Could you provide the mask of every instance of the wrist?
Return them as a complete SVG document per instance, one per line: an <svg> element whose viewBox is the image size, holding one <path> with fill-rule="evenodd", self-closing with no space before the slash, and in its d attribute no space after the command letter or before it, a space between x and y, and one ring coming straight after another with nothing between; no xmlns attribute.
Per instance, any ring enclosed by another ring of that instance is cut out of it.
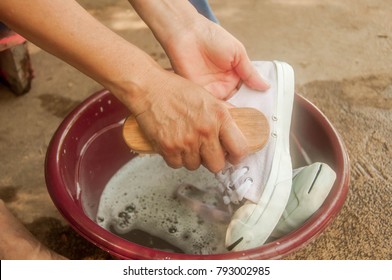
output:
<svg viewBox="0 0 392 280"><path fill-rule="evenodd" d="M151 0L128 0L132 5L143 20L149 27L152 31L154 35L166 51L166 46L172 44L184 34L190 33L203 17L197 11L188 1L180 0L163 0L159 1Z"/></svg>
<svg viewBox="0 0 392 280"><path fill-rule="evenodd" d="M116 75L109 75L102 84L120 100L130 111L135 116L146 110L151 105L149 101L151 99L149 96L151 86L155 84L159 84L158 80L162 77L164 70L152 59L146 55L146 56L137 63L133 61L129 63L125 62L132 71L121 71L121 67L118 68L119 70Z"/></svg>

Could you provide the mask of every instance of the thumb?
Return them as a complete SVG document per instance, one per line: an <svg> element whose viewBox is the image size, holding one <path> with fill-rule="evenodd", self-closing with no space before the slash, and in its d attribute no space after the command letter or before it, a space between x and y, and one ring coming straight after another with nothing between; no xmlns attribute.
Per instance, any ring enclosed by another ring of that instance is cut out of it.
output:
<svg viewBox="0 0 392 280"><path fill-rule="evenodd" d="M240 60L235 69L236 72L243 82L249 87L255 90L265 91L269 89L270 88L270 84L262 78L256 69L252 64L246 54L243 53L240 57Z"/></svg>

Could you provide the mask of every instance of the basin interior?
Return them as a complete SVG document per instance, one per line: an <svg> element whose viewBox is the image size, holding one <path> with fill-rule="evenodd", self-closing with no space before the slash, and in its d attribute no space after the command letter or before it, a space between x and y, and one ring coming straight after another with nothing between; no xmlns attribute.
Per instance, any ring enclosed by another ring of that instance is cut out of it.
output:
<svg viewBox="0 0 392 280"><path fill-rule="evenodd" d="M46 167L48 189L56 205L65 217L77 231L95 244L121 258L139 257L134 255L128 256L124 255L128 244L121 241L111 233L104 233L102 228L95 224L95 220L100 198L105 186L113 175L125 164L135 156L125 144L122 138L122 123L130 112L112 95L106 91L102 91L92 96L73 112L67 118L59 128L52 141L48 153ZM305 243L303 235L308 235L309 240L320 232L339 210L345 197L347 181L347 160L338 135L325 117L309 102L296 94L294 105L291 132L291 153L294 168L307 165L307 161L315 162L319 161L329 164L337 174L337 179L331 192L324 204L315 215L304 224L303 232L298 236L291 234L290 249L282 247L282 253L275 247L275 256L265 255L261 257L278 257L291 251ZM144 255L139 258L155 258L158 250L145 249ZM285 236L279 244L285 243ZM140 247L139 252L144 252ZM254 256L255 252L250 255Z"/></svg>

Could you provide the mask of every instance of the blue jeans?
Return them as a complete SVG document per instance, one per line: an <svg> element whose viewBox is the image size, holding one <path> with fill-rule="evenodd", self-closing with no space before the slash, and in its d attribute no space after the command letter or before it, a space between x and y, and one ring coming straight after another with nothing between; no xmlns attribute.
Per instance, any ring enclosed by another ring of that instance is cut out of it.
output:
<svg viewBox="0 0 392 280"><path fill-rule="evenodd" d="M219 23L218 19L215 16L208 3L208 0L189 0L190 3L196 8L199 13L203 15L207 18L216 23Z"/></svg>

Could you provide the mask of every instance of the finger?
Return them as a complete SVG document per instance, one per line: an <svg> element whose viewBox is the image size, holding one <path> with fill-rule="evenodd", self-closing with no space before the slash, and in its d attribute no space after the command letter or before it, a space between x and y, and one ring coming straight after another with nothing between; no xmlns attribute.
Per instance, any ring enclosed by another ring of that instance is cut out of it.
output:
<svg viewBox="0 0 392 280"><path fill-rule="evenodd" d="M192 150L192 151L182 153L182 160L184 167L188 169L189 170L195 170L199 168L201 163L201 159L199 154L198 151L196 151Z"/></svg>
<svg viewBox="0 0 392 280"><path fill-rule="evenodd" d="M266 80L262 78L256 69L252 64L249 59L245 53L240 56L240 59L238 63L235 68L235 70L238 75L245 84L249 87L256 90L265 91L269 89L270 85Z"/></svg>
<svg viewBox="0 0 392 280"><path fill-rule="evenodd" d="M220 143L218 138L214 138L214 139L208 142L202 144L200 148L200 155L202 162L203 166L204 166L210 171L213 173L217 173L222 170L225 166L225 153Z"/></svg>
<svg viewBox="0 0 392 280"><path fill-rule="evenodd" d="M183 162L181 154L177 153L178 154L169 154L163 155L162 153L162 157L163 157L165 161L168 166L174 169L177 169L183 167Z"/></svg>
<svg viewBox="0 0 392 280"><path fill-rule="evenodd" d="M246 140L242 133L232 118L229 118L222 126L220 132L220 141L227 154L226 157L229 162L234 165L239 163L248 153L248 145Z"/></svg>

